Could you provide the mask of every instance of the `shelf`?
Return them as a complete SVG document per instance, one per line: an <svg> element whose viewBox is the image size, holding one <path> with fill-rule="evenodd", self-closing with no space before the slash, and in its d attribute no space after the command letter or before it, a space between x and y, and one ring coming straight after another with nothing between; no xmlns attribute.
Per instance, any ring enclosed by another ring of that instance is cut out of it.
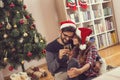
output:
<svg viewBox="0 0 120 80"><path fill-rule="evenodd" d="M67 0L56 0L57 6L58 14L60 13L62 14L58 15L59 17L59 22L70 19L75 22L77 27L87 27L91 29L92 29L93 32L91 36L89 37L91 37L91 41L95 43L98 49L98 50L103 49L110 46L114 44L117 44L118 42L116 26L114 16L113 8L112 4L112 0L85 0L88 6L89 7L85 10L81 9L80 5L79 4L79 0L73 0L71 1L75 2L77 10L75 10L75 11L68 7L66 7L66 4ZM62 7L64 9L61 9L61 5Z"/></svg>

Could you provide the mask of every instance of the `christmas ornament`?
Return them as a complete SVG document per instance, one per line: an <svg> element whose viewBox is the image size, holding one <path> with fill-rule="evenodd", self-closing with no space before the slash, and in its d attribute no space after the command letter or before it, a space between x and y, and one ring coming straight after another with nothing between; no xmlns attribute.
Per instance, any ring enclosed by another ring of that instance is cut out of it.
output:
<svg viewBox="0 0 120 80"><path fill-rule="evenodd" d="M42 52L44 55L46 53L46 49L43 49Z"/></svg>
<svg viewBox="0 0 120 80"><path fill-rule="evenodd" d="M68 0L67 3L67 5L71 10L76 11L77 9L75 1L73 2L72 0Z"/></svg>
<svg viewBox="0 0 120 80"><path fill-rule="evenodd" d="M9 22L8 22L6 26L6 29L10 30L12 27Z"/></svg>
<svg viewBox="0 0 120 80"><path fill-rule="evenodd" d="M8 70L9 68L9 71L13 71L14 67L13 66L9 66Z"/></svg>
<svg viewBox="0 0 120 80"><path fill-rule="evenodd" d="M84 1L80 1L79 4L82 10L86 10L88 7L87 3Z"/></svg>
<svg viewBox="0 0 120 80"><path fill-rule="evenodd" d="M9 5L11 8L15 7L15 4L13 2Z"/></svg>
<svg viewBox="0 0 120 80"><path fill-rule="evenodd" d="M29 51L27 54L28 57L31 57L32 55L31 51L30 53Z"/></svg>
<svg viewBox="0 0 120 80"><path fill-rule="evenodd" d="M42 39L39 41L42 43L44 43L44 40Z"/></svg>
<svg viewBox="0 0 120 80"><path fill-rule="evenodd" d="M28 22L26 18L24 17L23 16L24 24L27 24Z"/></svg>
<svg viewBox="0 0 120 80"><path fill-rule="evenodd" d="M22 19L20 19L19 23L22 24L24 24L24 20Z"/></svg>
<svg viewBox="0 0 120 80"><path fill-rule="evenodd" d="M25 10L27 8L25 4L23 7Z"/></svg>
<svg viewBox="0 0 120 80"><path fill-rule="evenodd" d="M21 12L17 11L15 12L18 14Z"/></svg>
<svg viewBox="0 0 120 80"><path fill-rule="evenodd" d="M13 27L16 28L17 28L17 27L16 23Z"/></svg>
<svg viewBox="0 0 120 80"><path fill-rule="evenodd" d="M6 18L7 25L6 26L7 29L10 30L12 26L10 24L8 20L8 18Z"/></svg>
<svg viewBox="0 0 120 80"><path fill-rule="evenodd" d="M34 25L33 23L30 27L30 29L35 29L36 27L35 23Z"/></svg>
<svg viewBox="0 0 120 80"><path fill-rule="evenodd" d="M22 59L21 64L24 64L26 62L23 60Z"/></svg>
<svg viewBox="0 0 120 80"><path fill-rule="evenodd" d="M1 22L4 26L5 22L4 21Z"/></svg>
<svg viewBox="0 0 120 80"><path fill-rule="evenodd" d="M0 7L3 8L4 6L4 4L2 0L0 0Z"/></svg>
<svg viewBox="0 0 120 80"><path fill-rule="evenodd" d="M29 34L25 32L23 35L25 37L29 36L27 35Z"/></svg>
<svg viewBox="0 0 120 80"><path fill-rule="evenodd" d="M3 36L5 39L9 36L5 33Z"/></svg>
<svg viewBox="0 0 120 80"><path fill-rule="evenodd" d="M81 50L85 50L87 46L86 43L87 40L86 40L89 35L92 34L92 30L88 28L84 28L86 27L82 28L77 28L76 33L76 35L79 35L77 36L81 38L81 43L79 47Z"/></svg>
<svg viewBox="0 0 120 80"><path fill-rule="evenodd" d="M31 17L28 15L26 15L25 18L28 19Z"/></svg>
<svg viewBox="0 0 120 80"><path fill-rule="evenodd" d="M37 36L36 37L36 33L34 37L34 42L37 43L39 42L39 40Z"/></svg>
<svg viewBox="0 0 120 80"><path fill-rule="evenodd" d="M23 40L23 38L20 38L19 42L22 43L23 43L24 38Z"/></svg>
<svg viewBox="0 0 120 80"><path fill-rule="evenodd" d="M8 60L8 58L6 56L4 59L4 62L7 62Z"/></svg>
<svg viewBox="0 0 120 80"><path fill-rule="evenodd" d="M31 25L30 28L32 30L34 30L36 28Z"/></svg>

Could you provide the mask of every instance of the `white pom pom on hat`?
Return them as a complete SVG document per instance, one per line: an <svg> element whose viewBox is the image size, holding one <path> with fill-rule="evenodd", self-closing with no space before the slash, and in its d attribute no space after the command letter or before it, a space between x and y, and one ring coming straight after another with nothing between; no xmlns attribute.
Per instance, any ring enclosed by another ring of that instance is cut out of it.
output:
<svg viewBox="0 0 120 80"><path fill-rule="evenodd" d="M68 27L71 27L76 28L76 26L74 22L70 20L66 20L68 21L64 21L59 24L61 25L60 28L61 29Z"/></svg>
<svg viewBox="0 0 120 80"><path fill-rule="evenodd" d="M88 28L82 27L84 28L77 28L76 31L76 35L81 38L81 43L79 47L81 50L87 49L86 48L86 39L89 39L87 38L92 32L92 30Z"/></svg>

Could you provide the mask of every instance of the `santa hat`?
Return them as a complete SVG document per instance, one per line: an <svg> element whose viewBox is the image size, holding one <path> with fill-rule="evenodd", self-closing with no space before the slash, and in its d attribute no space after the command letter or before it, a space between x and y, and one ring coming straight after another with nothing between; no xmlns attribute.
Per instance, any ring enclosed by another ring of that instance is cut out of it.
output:
<svg viewBox="0 0 120 80"><path fill-rule="evenodd" d="M88 28L77 28L76 32L76 36L77 35L81 38L81 42L80 46L79 46L81 50L87 49L86 48L86 41L88 40L86 40L88 37L92 32L92 30Z"/></svg>
<svg viewBox="0 0 120 80"><path fill-rule="evenodd" d="M71 27L76 28L76 26L74 22L70 20L66 20L68 21L64 21L59 24L61 25L60 28L61 29L68 27Z"/></svg>

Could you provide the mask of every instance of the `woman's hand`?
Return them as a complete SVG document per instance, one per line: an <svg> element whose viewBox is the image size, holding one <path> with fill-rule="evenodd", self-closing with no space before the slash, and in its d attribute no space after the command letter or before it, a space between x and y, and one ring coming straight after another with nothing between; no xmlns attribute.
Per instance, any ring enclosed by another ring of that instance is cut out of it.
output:
<svg viewBox="0 0 120 80"><path fill-rule="evenodd" d="M73 78L78 76L83 73L81 71L81 70L77 68L71 68L71 69L67 71L67 73L69 77L69 78Z"/></svg>
<svg viewBox="0 0 120 80"><path fill-rule="evenodd" d="M101 67L101 63L98 61L97 61L95 66L94 69L96 72L99 72Z"/></svg>

